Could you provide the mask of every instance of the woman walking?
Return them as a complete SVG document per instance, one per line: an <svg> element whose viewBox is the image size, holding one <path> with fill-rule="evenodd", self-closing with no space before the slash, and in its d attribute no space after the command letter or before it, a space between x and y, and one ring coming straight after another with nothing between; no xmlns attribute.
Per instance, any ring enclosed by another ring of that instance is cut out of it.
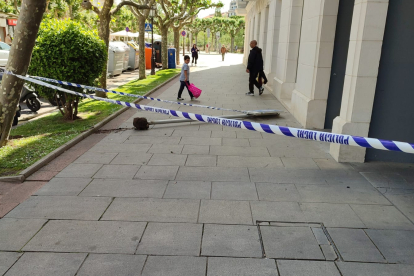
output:
<svg viewBox="0 0 414 276"><path fill-rule="evenodd" d="M197 64L198 56L199 49L197 48L196 44L194 44L191 50L192 56L192 64L193 64L195 60L195 64Z"/></svg>

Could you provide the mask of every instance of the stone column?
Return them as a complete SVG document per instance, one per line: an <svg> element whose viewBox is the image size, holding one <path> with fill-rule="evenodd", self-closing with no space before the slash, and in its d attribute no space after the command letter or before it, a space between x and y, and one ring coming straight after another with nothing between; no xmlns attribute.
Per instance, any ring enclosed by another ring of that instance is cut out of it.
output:
<svg viewBox="0 0 414 276"><path fill-rule="evenodd" d="M269 5L269 16L267 34L267 48L265 58L266 61L264 70L266 74L268 79L268 84L265 86L270 90L272 90L273 84L273 80L275 76L276 71L277 59L279 43L279 34L280 24L281 8L282 0L272 0Z"/></svg>
<svg viewBox="0 0 414 276"><path fill-rule="evenodd" d="M347 134L358 136L368 136L377 80L378 70L381 54L384 33L388 8L388 0L356 0L354 8L349 47L346 71L340 116L336 117L333 123L333 133ZM343 145L331 144L330 149L331 155L339 162L365 162L365 148L355 147Z"/></svg>
<svg viewBox="0 0 414 276"><path fill-rule="evenodd" d="M251 26L250 19L249 21L247 17L246 19L245 28L244 46L243 52L244 50L243 59L243 63L246 67L247 65L248 51L248 47L250 36L250 32Z"/></svg>
<svg viewBox="0 0 414 276"><path fill-rule="evenodd" d="M336 24L339 4L339 0L321 0L310 3L306 0L304 4L298 65L295 89L292 94L291 103L291 111L295 118L306 128L312 128L323 129L324 125L330 78L331 68L335 38Z"/></svg>
<svg viewBox="0 0 414 276"><path fill-rule="evenodd" d="M279 40L278 57L277 61L276 76L274 79L274 85L273 89L276 96L279 99L289 107L289 104L282 100L286 99L290 101L292 93L294 89L296 78L300 33L302 17L303 0L282 0Z"/></svg>
<svg viewBox="0 0 414 276"><path fill-rule="evenodd" d="M254 22L253 33L252 40L258 40L259 38L259 32L260 26L259 28L260 20L260 13L259 13L254 16Z"/></svg>

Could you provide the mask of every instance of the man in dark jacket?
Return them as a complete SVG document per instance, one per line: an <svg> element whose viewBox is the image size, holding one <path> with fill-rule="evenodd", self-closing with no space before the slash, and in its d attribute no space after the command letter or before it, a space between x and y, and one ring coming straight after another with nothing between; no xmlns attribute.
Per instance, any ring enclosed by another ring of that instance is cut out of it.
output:
<svg viewBox="0 0 414 276"><path fill-rule="evenodd" d="M245 94L247 95L254 96L254 86L256 86L259 90L259 95L263 94L264 89L257 81L258 72L263 71L263 64L262 49L258 48L257 46L257 42L258 41L254 40L250 42L250 47L252 48L250 51L246 72L249 73L249 92Z"/></svg>

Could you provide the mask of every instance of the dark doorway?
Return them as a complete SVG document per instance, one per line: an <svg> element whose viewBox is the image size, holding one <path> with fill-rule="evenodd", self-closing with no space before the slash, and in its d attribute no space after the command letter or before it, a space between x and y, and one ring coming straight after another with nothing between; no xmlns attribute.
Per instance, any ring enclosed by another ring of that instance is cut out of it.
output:
<svg viewBox="0 0 414 276"><path fill-rule="evenodd" d="M414 143L414 90L413 86L414 76L414 19L413 15L414 7L414 1L398 0L391 0L389 4L383 44L372 114L369 133L369 137ZM404 162L414 162L414 155L405 153L368 149L366 155L366 161L378 160L381 161Z"/></svg>
<svg viewBox="0 0 414 276"><path fill-rule="evenodd" d="M355 0L340 0L339 5L337 20L335 39L332 64L327 106L325 120L325 129L332 129L333 120L340 114L341 103L343 90L349 43L353 12Z"/></svg>

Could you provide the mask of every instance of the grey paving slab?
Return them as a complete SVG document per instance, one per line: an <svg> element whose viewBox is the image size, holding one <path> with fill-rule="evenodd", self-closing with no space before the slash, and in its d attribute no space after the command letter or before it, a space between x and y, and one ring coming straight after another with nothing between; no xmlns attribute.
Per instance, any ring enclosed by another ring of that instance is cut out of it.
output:
<svg viewBox="0 0 414 276"><path fill-rule="evenodd" d="M311 227L311 229L319 245L330 245L330 243L322 228L320 227Z"/></svg>
<svg viewBox="0 0 414 276"><path fill-rule="evenodd" d="M203 257L179 256L149 256L142 274L144 276L206 276L206 268L207 258Z"/></svg>
<svg viewBox="0 0 414 276"><path fill-rule="evenodd" d="M116 143L112 144L104 143L100 142L90 149L89 152L100 152L109 153L113 152L118 153L143 153L147 152L152 145L152 143L135 145L127 144L118 144Z"/></svg>
<svg viewBox="0 0 414 276"><path fill-rule="evenodd" d="M100 143L111 144L118 144L122 143L129 137L130 133L128 132L121 132L117 133L111 133L100 141Z"/></svg>
<svg viewBox="0 0 414 276"><path fill-rule="evenodd" d="M147 223L140 222L84 221L64 220L49 221L41 230L23 249L23 251L70 252L103 253L116 253L133 254L135 251Z"/></svg>
<svg viewBox="0 0 414 276"><path fill-rule="evenodd" d="M277 263L279 270L281 276L339 276L341 275L333 262L308 261L298 260L277 260Z"/></svg>
<svg viewBox="0 0 414 276"><path fill-rule="evenodd" d="M91 178L54 178L36 192L33 194L38 195L42 195L71 196L75 196L79 194L92 180Z"/></svg>
<svg viewBox="0 0 414 276"><path fill-rule="evenodd" d="M177 145L160 144L158 145L152 145L150 149L149 148L148 153L166 153L181 154L182 151L184 146L182 145Z"/></svg>
<svg viewBox="0 0 414 276"><path fill-rule="evenodd" d="M103 165L101 164L71 164L68 166L55 176L58 177L81 178L91 178L96 172L100 170Z"/></svg>
<svg viewBox="0 0 414 276"><path fill-rule="evenodd" d="M318 170L319 168L312 158L302 158L282 157L281 159L284 165L287 169L316 169Z"/></svg>
<svg viewBox="0 0 414 276"><path fill-rule="evenodd" d="M344 260L346 261L363 262L373 262L377 263L386 262L384 258L366 234L362 229L331 228L330 228L328 228L328 231L335 244Z"/></svg>
<svg viewBox="0 0 414 276"><path fill-rule="evenodd" d="M325 258L312 231L309 227L286 227L264 226L260 226L263 242L263 243L267 258L292 259L326 260Z"/></svg>
<svg viewBox="0 0 414 276"><path fill-rule="evenodd" d="M250 202L254 222L259 221L267 221L290 222L303 222L307 221L307 219L300 208L298 203L294 202L277 202L255 201Z"/></svg>
<svg viewBox="0 0 414 276"><path fill-rule="evenodd" d="M198 222L201 223L233 224L245 224L252 225L252 217L249 202L247 201L240 201L218 200L202 200L201 203L199 218Z"/></svg>
<svg viewBox="0 0 414 276"><path fill-rule="evenodd" d="M329 245L323 244L325 245L320 245L320 247L324 255L326 260L329 261L335 261L339 258L338 257L335 251L331 245Z"/></svg>
<svg viewBox="0 0 414 276"><path fill-rule="evenodd" d="M302 210L304 215L309 221L316 222L322 222L327 227L344 227L361 228L365 228L365 225L351 207L347 204L316 203L301 203L300 206Z"/></svg>
<svg viewBox="0 0 414 276"><path fill-rule="evenodd" d="M245 130L246 131L240 131L236 132L237 138L255 139L262 139L262 136L260 132L257 132Z"/></svg>
<svg viewBox="0 0 414 276"><path fill-rule="evenodd" d="M73 163L90 164L108 164L114 159L117 154L118 153L112 153L92 152L86 152L73 162Z"/></svg>
<svg viewBox="0 0 414 276"><path fill-rule="evenodd" d="M210 199L211 189L211 182L199 181L170 181L164 194L163 198L178 198L199 199Z"/></svg>
<svg viewBox="0 0 414 276"><path fill-rule="evenodd" d="M167 180L174 180L176 177L177 172L179 168L178 166L141 166L140 170L137 172L134 178L138 179Z"/></svg>
<svg viewBox="0 0 414 276"><path fill-rule="evenodd" d="M361 172L361 176L362 174L374 187L381 188L407 188L409 187L414 188L414 185L407 183L407 182L401 175L397 173L365 172Z"/></svg>
<svg viewBox="0 0 414 276"><path fill-rule="evenodd" d="M85 261L76 276L103 276L126 275L139 275L143 268L144 264L146 260L146 256L140 255L111 254L90 254Z"/></svg>
<svg viewBox="0 0 414 276"><path fill-rule="evenodd" d="M257 139L253 138L254 139L249 139L250 145L252 147L261 147L266 146L264 147L274 146L276 145L280 147L284 147L291 146L290 139L289 140L285 139L280 140L275 138L285 138L281 136L270 137L268 136L267 135L265 139L260 139L262 138Z"/></svg>
<svg viewBox="0 0 414 276"><path fill-rule="evenodd" d="M368 228L385 229L411 230L414 230L414 224L409 221L400 211L393 206L386 206L364 205L351 205L352 208L361 219Z"/></svg>
<svg viewBox="0 0 414 276"><path fill-rule="evenodd" d="M258 258L262 257L262 253L257 228L256 226L232 225L227 225L205 224L202 245L201 255L206 256L217 256L240 257L256 257Z"/></svg>
<svg viewBox="0 0 414 276"><path fill-rule="evenodd" d="M199 256L203 224L169 223L153 223L149 222L145 232L139 245L136 254L159 255L176 255Z"/></svg>
<svg viewBox="0 0 414 276"><path fill-rule="evenodd" d="M409 264L412 265L414 264L414 231L390 230L381 230L367 229L366 232L388 262L393 263Z"/></svg>
<svg viewBox="0 0 414 276"><path fill-rule="evenodd" d="M136 153L119 153L111 162L112 165L144 165L148 163L152 156L152 154L142 153L138 153L134 152Z"/></svg>
<svg viewBox="0 0 414 276"><path fill-rule="evenodd" d="M353 170L344 170L340 169L342 170L328 170L320 171L325 175L328 184L352 184L361 185L362 187L366 186L371 188L369 182L359 173Z"/></svg>
<svg viewBox="0 0 414 276"><path fill-rule="evenodd" d="M223 146L233 146L246 147L250 147L249 141L248 139L240 138L222 138Z"/></svg>
<svg viewBox="0 0 414 276"><path fill-rule="evenodd" d="M187 180L210 181L250 181L248 170L245 168L231 168L209 167L180 167L176 179L179 180Z"/></svg>
<svg viewBox="0 0 414 276"><path fill-rule="evenodd" d="M101 196L105 197L141 197L158 198L162 198L166 188L168 181L164 180L141 180L137 179L131 180L107 179L94 179L80 194L80 196L91 197Z"/></svg>
<svg viewBox="0 0 414 276"><path fill-rule="evenodd" d="M222 138L209 138L191 137L182 137L180 143L178 144L183 145L202 145L221 146L222 144Z"/></svg>
<svg viewBox="0 0 414 276"><path fill-rule="evenodd" d="M17 251L21 249L42 227L47 221L43 219L23 219L5 218L0 219L0 250L9 251Z"/></svg>
<svg viewBox="0 0 414 276"><path fill-rule="evenodd" d="M342 184L338 185L331 185L327 186L319 185L296 185L297 188L303 202L337 203L362 204L375 204L390 205L390 202L381 194L374 188L369 186L369 184Z"/></svg>
<svg viewBox="0 0 414 276"><path fill-rule="evenodd" d="M184 199L163 199L141 198L116 198L107 210L101 220L139 221L172 222L191 222L196 223L197 221L200 202L198 200Z"/></svg>
<svg viewBox="0 0 414 276"><path fill-rule="evenodd" d="M337 264L343 276L412 276L414 268L414 266L409 265L393 264L388 264L366 263L353 263L341 262Z"/></svg>
<svg viewBox="0 0 414 276"><path fill-rule="evenodd" d="M311 148L306 146L302 144L296 145L291 145L283 147L279 144L275 142L275 145L269 146L267 147L271 156L276 157L280 157L301 158L301 157L308 158L329 158L330 156L329 154L324 152L319 149L315 148Z"/></svg>
<svg viewBox="0 0 414 276"><path fill-rule="evenodd" d="M398 209L412 221L414 221L414 193L410 193L410 194L397 195L393 195L385 194L385 195Z"/></svg>
<svg viewBox="0 0 414 276"><path fill-rule="evenodd" d="M7 270L17 261L22 254L23 253L7 252L0 252L0 275L4 275Z"/></svg>
<svg viewBox="0 0 414 276"><path fill-rule="evenodd" d="M353 170L353 169L349 164L345 163L340 163L336 162L333 158L314 158L313 160L318 166L321 170L341 170L339 169L348 170Z"/></svg>
<svg viewBox="0 0 414 276"><path fill-rule="evenodd" d="M236 132L234 131L219 131L213 130L211 134L211 137L214 138L236 138Z"/></svg>
<svg viewBox="0 0 414 276"><path fill-rule="evenodd" d="M174 130L172 129L163 128L161 129L150 129L146 131L141 131L133 130L135 131L131 132L131 136L136 136L140 137L145 136L153 136L162 137L166 136L167 137L171 136ZM160 116L160 118L165 119L167 119L167 116ZM150 117L153 118L153 116Z"/></svg>
<svg viewBox="0 0 414 276"><path fill-rule="evenodd" d="M196 131L188 130L176 129L172 134L172 136L185 137L191 137L204 138L208 138L210 137L212 132L209 130L202 130Z"/></svg>
<svg viewBox="0 0 414 276"><path fill-rule="evenodd" d="M256 183L257 193L258 191L259 200L268 201L291 201L300 202L300 196L294 184L284 184L264 183Z"/></svg>
<svg viewBox="0 0 414 276"><path fill-rule="evenodd" d="M101 169L92 177L95 178L99 178L103 179L107 178L118 179L132 179L137 172L140 168L140 166L138 165L103 165Z"/></svg>
<svg viewBox="0 0 414 276"><path fill-rule="evenodd" d="M209 146L204 146L188 145L184 145L183 149L182 150L182 154L186 154L191 155L191 154L196 155L198 154L205 155L209 154L210 148Z"/></svg>
<svg viewBox="0 0 414 276"><path fill-rule="evenodd" d="M295 184L327 184L325 176L321 172L317 170L287 170L283 168L249 168L250 177L252 182L260 182L277 183L286 184L290 183Z"/></svg>
<svg viewBox="0 0 414 276"><path fill-rule="evenodd" d="M255 183L249 182L212 182L212 190L211 197L212 199L233 200L258 200L258 198Z"/></svg>
<svg viewBox="0 0 414 276"><path fill-rule="evenodd" d="M180 166L184 166L186 162L187 158L187 155L185 155L166 153L168 154L153 154L153 155L151 159L148 163L148 165L153 166Z"/></svg>
<svg viewBox="0 0 414 276"><path fill-rule="evenodd" d="M126 144L153 144L159 145L157 144L172 145L178 145L181 139L181 137L173 137L153 136L131 136L123 143Z"/></svg>
<svg viewBox="0 0 414 276"><path fill-rule="evenodd" d="M209 257L208 260L208 271L207 276L249 276L253 275L258 276L277 276L279 275L277 271L275 261L268 259L262 259L240 258L231 258Z"/></svg>
<svg viewBox="0 0 414 276"><path fill-rule="evenodd" d="M34 275L51 276L58 276L75 275L77 271L88 254L82 253L25 253L19 260L6 274L6 276L30 276Z"/></svg>
<svg viewBox="0 0 414 276"><path fill-rule="evenodd" d="M193 166L204 167L212 167L216 166L217 160L217 156L211 155L189 155L185 164L185 166L189 166L189 167Z"/></svg>
<svg viewBox="0 0 414 276"><path fill-rule="evenodd" d="M212 145L211 147L210 145L210 154L214 155L225 156L241 156L260 157L268 157L270 156L268 150L264 147L249 147L227 146L216 146Z"/></svg>
<svg viewBox="0 0 414 276"><path fill-rule="evenodd" d="M276 157L259 157L239 156L218 156L217 166L224 167L238 167L261 168L284 168L283 164L280 158Z"/></svg>
<svg viewBox="0 0 414 276"><path fill-rule="evenodd" d="M96 198L98 197L57 196L32 196L27 200L20 204L5 216L9 218L29 218L52 219L67 219L90 220L98 220L112 201L112 198L108 197Z"/></svg>

